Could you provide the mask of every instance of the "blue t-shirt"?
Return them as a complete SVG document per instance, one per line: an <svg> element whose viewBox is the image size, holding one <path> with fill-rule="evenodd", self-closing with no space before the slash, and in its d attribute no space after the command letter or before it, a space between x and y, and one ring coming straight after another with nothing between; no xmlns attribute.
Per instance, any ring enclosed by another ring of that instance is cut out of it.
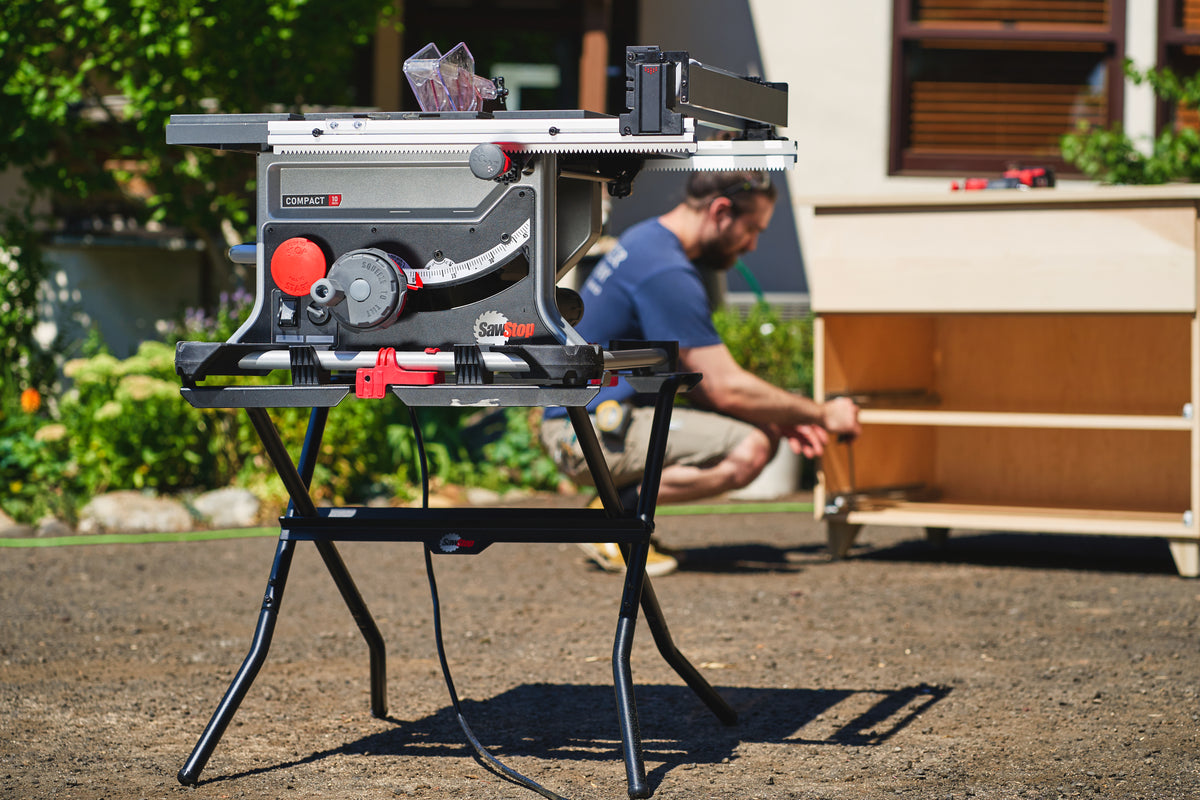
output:
<svg viewBox="0 0 1200 800"><path fill-rule="evenodd" d="M607 348L613 339L676 341L682 349L720 344L721 340L713 324L706 293L700 274L685 254L679 239L656 219L650 219L629 228L610 252L601 259L587 279L581 291L585 312L576 329L587 341ZM606 387L589 405L589 409L606 399L627 400L635 393L622 379L616 387ZM548 409L547 416L562 416L564 411Z"/></svg>

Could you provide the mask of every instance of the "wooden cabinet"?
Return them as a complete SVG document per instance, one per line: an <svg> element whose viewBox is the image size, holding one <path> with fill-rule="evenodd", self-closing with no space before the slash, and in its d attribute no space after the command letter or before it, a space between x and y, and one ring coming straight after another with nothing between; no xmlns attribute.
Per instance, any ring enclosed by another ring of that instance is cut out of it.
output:
<svg viewBox="0 0 1200 800"><path fill-rule="evenodd" d="M1197 239L1200 186L1138 189L994 191L915 198L818 200L802 225L816 326L816 396L821 399L846 393L862 403L863 434L854 445L832 445L819 470L815 513L828 523L832 551L843 556L863 524L919 526L936 538L955 528L1165 537L1182 575L1200 575L1200 540L1193 514L1200 500L1200 433L1194 411L1200 399L1200 336L1197 325Z"/></svg>

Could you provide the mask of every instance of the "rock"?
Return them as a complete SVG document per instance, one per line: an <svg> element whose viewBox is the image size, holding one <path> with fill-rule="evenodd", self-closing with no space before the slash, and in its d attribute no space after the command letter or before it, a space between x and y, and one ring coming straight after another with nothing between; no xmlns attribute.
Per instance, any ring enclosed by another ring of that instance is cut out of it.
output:
<svg viewBox="0 0 1200 800"><path fill-rule="evenodd" d="M465 491L467 503L471 506L477 506L482 507L495 506L500 502L501 498L497 492L480 487L469 487Z"/></svg>
<svg viewBox="0 0 1200 800"><path fill-rule="evenodd" d="M24 538L32 535L34 531L30 526L18 523L2 511L0 511L0 538Z"/></svg>
<svg viewBox="0 0 1200 800"><path fill-rule="evenodd" d="M47 516L40 521L37 527L36 534L39 537L53 537L73 535L74 531L68 524L51 516Z"/></svg>
<svg viewBox="0 0 1200 800"><path fill-rule="evenodd" d="M251 492L245 489L230 487L205 493L195 498L191 506L206 523L216 528L237 528L252 527L258 524L261 504L258 498Z"/></svg>
<svg viewBox="0 0 1200 800"><path fill-rule="evenodd" d="M193 526L193 517L182 502L169 498L148 496L134 491L118 491L94 497L81 511L78 532L82 534L140 532L178 532L190 530Z"/></svg>

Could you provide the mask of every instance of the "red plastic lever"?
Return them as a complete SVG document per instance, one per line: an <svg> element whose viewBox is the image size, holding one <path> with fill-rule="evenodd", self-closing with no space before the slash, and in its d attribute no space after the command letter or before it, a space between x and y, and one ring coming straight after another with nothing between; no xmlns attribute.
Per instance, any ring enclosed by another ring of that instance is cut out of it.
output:
<svg viewBox="0 0 1200 800"><path fill-rule="evenodd" d="M378 351L376 366L368 368L359 368L356 373L356 397L366 399L378 399L384 397L389 385L432 385L438 382L441 373L437 370L408 370L397 365L395 348L383 348Z"/></svg>

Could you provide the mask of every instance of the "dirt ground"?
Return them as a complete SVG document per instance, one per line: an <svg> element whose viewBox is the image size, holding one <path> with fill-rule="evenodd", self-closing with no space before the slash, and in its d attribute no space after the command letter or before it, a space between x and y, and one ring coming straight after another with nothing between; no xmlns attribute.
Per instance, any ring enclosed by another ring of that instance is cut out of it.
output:
<svg viewBox="0 0 1200 800"><path fill-rule="evenodd" d="M661 659L642 625L632 657L650 784L657 798L1109 798L1200 798L1199 583L1176 577L1167 547L1160 541L956 532L939 552L915 530L867 528L849 561L828 561L823 531L806 513L659 517L661 539L686 551L685 569L653 582L676 642L740 713L738 725L722 727ZM388 643L389 717L369 714L367 649L313 547L301 543L269 658L195 788L181 787L175 778L249 647L275 545L272 539L0 550L0 798L322 798L536 798L475 761L453 716L436 659L429 597L419 544L343 544L340 549ZM609 663L621 581L588 566L573 546L497 544L480 555L435 558L448 653L468 721L481 740L508 765L567 798L626 798Z"/></svg>

